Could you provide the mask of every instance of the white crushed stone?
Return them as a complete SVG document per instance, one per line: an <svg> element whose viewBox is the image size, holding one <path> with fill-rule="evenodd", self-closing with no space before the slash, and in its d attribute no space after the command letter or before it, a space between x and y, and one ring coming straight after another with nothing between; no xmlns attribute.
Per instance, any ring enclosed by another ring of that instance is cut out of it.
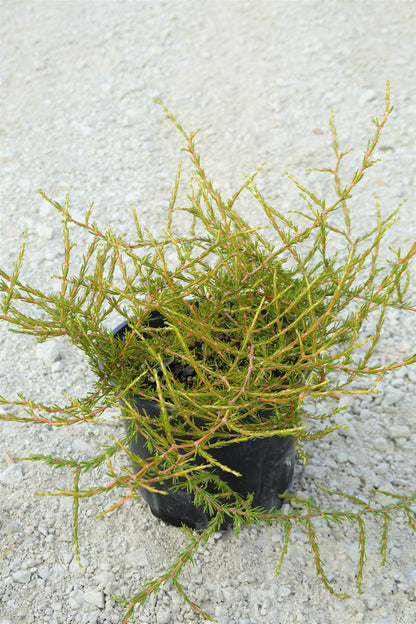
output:
<svg viewBox="0 0 416 624"><path fill-rule="evenodd" d="M105 604L104 598L104 594L102 591L92 590L87 590L84 595L84 598L87 603L97 607L100 609L103 609Z"/></svg>
<svg viewBox="0 0 416 624"><path fill-rule="evenodd" d="M19 570L15 572L14 572L12 576L13 580L19 583L27 583L31 580L32 572L29 570Z"/></svg>
<svg viewBox="0 0 416 624"><path fill-rule="evenodd" d="M52 366L62 355L64 346L63 346L62 342L55 341L53 339L36 345L36 356L41 360ZM56 370L56 368L53 369Z"/></svg>
<svg viewBox="0 0 416 624"><path fill-rule="evenodd" d="M127 565L144 567L148 564L148 560L146 550L142 548L136 550L130 551L124 556L124 560Z"/></svg>
<svg viewBox="0 0 416 624"><path fill-rule="evenodd" d="M23 467L19 464L16 463L9 466L0 473L0 481L2 484L14 487L19 485L23 479Z"/></svg>
<svg viewBox="0 0 416 624"><path fill-rule="evenodd" d="M292 2L212 0L197 8L193 0L148 0L29 2L18 0L1 4L1 129L0 266L12 268L27 228L27 256L20 278L56 292L60 286L48 277L58 272L62 262L60 216L36 193L39 187L61 203L69 192L71 211L80 216L94 200L98 224L110 223L117 233L131 233L130 201L134 204L143 225L161 233L179 159L184 159L183 178L187 193L187 168L181 138L152 99L159 96L188 130L201 129L198 144L206 169L227 198L264 160L268 162L258 181L266 198L281 211L302 207L292 184L283 173L288 170L318 193L334 193L328 179L303 173L305 168L333 165L328 122L333 106L342 148L356 147L357 160L372 129L369 119L382 114L385 83L390 78L394 113L386 128L378 153L384 162L371 169L355 203L362 226L368 228L375 214L374 189L385 216L406 197L401 222L391 230L391 243L404 249L414 240L415 121L414 48L414 2L307 0ZM120 511L97 518L99 511L117 501L116 496L81 500L79 534L82 568L73 556L72 499L37 497L35 492L73 486L70 475L33 462L9 464L4 453L16 458L40 452L86 459L123 430L120 422L108 420L99 425L53 429L0 422L0 624L118 624L125 610L111 597L115 594L129 596L167 568L186 543L183 533L154 519L141 500L128 501ZM386 566L380 567L379 542L380 523L370 522L366 534L367 551L362 596L353 588L358 558L357 527L333 528L320 523L321 553L336 589L352 594L346 602L333 598L317 579L306 535L295 529L279 579L273 574L283 542L282 530L272 527L217 535L202 548L182 577L191 597L222 624L340 624L409 624L414 621L416 598L416 543L404 521L391 524ZM377 397L341 397L340 405L347 408L333 419L333 424L350 424L319 443L309 443L310 464L297 466L294 487L298 495L313 495L324 508L339 503L317 487L318 483L367 499L372 489L408 492L414 489L416 468L415 393L416 368L395 372L383 384ZM66 341L54 340L38 346L34 339L10 333L0 322L0 394L11 396L20 391L36 399L59 404L64 391L77 397L89 391L93 379L84 361ZM169 584L135 614L134 624L202 623ZM382 361L400 360L416 340L414 319L391 312L380 353ZM240 204L250 222L258 223L247 198ZM375 502L385 505L386 497L379 493Z"/></svg>

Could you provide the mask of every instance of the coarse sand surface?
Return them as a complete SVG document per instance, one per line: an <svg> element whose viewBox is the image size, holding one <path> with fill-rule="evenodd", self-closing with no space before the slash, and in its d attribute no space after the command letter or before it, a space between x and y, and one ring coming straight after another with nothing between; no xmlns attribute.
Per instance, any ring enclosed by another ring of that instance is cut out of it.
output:
<svg viewBox="0 0 416 624"><path fill-rule="evenodd" d="M334 194L328 176L304 172L308 168L334 165L329 119L333 107L342 150L355 146L345 170L357 168L372 130L371 117L383 115L386 80L390 80L393 110L376 155L383 160L370 170L353 200L356 227L368 227L376 215L375 191L384 217L407 197L388 241L405 250L415 241L415 3L411 0L200 0L35 0L0 1L1 68L0 143L1 147L0 266L12 271L24 230L28 229L22 279L43 288L62 263L61 222L53 208L36 192L40 188L60 203L68 193L73 215L81 215L93 200L96 220L120 233L132 231L131 201L142 224L157 235L162 231L179 161L184 159L185 198L188 168L182 139L153 98L160 98L188 131L199 129L198 146L206 170L227 198L266 160L258 182L267 200L282 212L303 206L287 170L321 196ZM112 595L131 596L171 564L187 543L184 533L155 519L141 499L130 500L117 512L96 516L118 499L118 493L81 501L79 534L82 568L74 557L71 498L39 496L35 493L72 487L71 475L39 463L13 461L30 454L47 453L84 459L99 452L112 436L122 435L121 421L109 420L59 429L0 421L0 624L116 624L126 611ZM416 540L404 517L396 517L390 526L386 565L381 567L380 542L383 521L369 520L365 534L367 551L361 595L355 585L359 553L357 525L336 527L316 522L322 557L335 590L351 594L345 601L332 596L317 577L306 533L295 527L279 578L274 574L285 535L280 526L246 528L236 537L232 531L217 535L197 553L194 566L186 567L181 580L190 597L221 624L413 624L416 610ZM336 422L350 425L307 447L310 462L296 465L294 493L313 497L324 509L345 503L318 488L318 483L367 500L374 488L407 494L415 490L416 455L415 398L415 366L393 372L375 397L348 398ZM72 346L58 340L46 349L30 337L12 333L0 323L0 394L12 398L18 392L49 404L60 403L64 391L80 397L91 389L94 380L85 362ZM201 623L203 618L184 603L177 591L168 584L133 615L132 622L143 624ZM398 361L415 350L416 326L411 315L390 313L379 352L382 361ZM241 211L256 224L249 198L241 198ZM375 494L375 504L386 504L385 496Z"/></svg>

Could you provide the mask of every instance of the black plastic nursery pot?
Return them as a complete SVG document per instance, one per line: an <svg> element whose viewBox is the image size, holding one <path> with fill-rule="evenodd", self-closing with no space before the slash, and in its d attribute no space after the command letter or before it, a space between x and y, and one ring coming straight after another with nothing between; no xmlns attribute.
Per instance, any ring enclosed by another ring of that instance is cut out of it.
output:
<svg viewBox="0 0 416 624"><path fill-rule="evenodd" d="M274 436L266 438L259 438L229 445L216 449L210 449L210 454L223 465L239 473L240 477L215 467L216 474L223 480L237 493L244 497L253 494L252 505L268 510L279 510L284 500L279 496L290 488L293 478L295 459L295 448L293 436ZM194 529L201 530L206 528L211 518L201 507L194 505L194 495L184 490L173 489L171 481L167 480L156 486L160 493L140 488L140 494L147 503L154 516L174 526L186 525ZM159 403L155 400L144 399L137 395L133 395L138 414L157 419L160 413ZM130 450L139 457L148 460L153 456L146 445L146 439L137 426L137 434L130 444ZM149 327L161 327L165 324L163 316L153 310L147 323ZM127 321L117 327L113 333L115 337L122 338L130 329ZM230 517L224 522L223 529L233 524ZM268 409L262 409L260 415L264 414L264 420L268 419ZM124 421L126 431L129 427L130 418Z"/></svg>

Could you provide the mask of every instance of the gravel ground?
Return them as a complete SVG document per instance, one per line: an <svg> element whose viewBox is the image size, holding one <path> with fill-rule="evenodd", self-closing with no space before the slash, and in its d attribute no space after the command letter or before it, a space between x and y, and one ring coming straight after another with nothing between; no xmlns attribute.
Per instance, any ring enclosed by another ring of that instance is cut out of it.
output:
<svg viewBox="0 0 416 624"><path fill-rule="evenodd" d="M282 210L299 205L295 189L284 173L286 169L306 181L305 168L331 165L331 140L327 124L331 106L335 109L338 131L345 147L357 146L355 166L371 132L370 118L383 112L385 82L390 79L395 111L387 126L379 153L384 162L371 170L355 201L358 219L366 225L374 214L373 190L377 191L384 215L406 197L410 198L389 240L406 248L414 238L415 113L414 64L415 5L413 1L238 0L194 2L190 0L1 1L2 52L0 266L12 267L24 229L29 228L24 278L42 287L62 261L59 218L36 192L40 186L59 202L69 192L73 213L81 213L94 199L97 221L121 232L131 228L129 203L134 202L143 224L161 230L183 143L152 98L159 96L189 130L201 128L199 147L207 170L227 197L262 161L268 161L259 181L268 199ZM99 452L109 435L121 433L119 422L107 421L99 425L57 429L0 423L0 624L107 624L120 622L124 611L111 597L113 593L130 595L165 568L186 544L182 531L155 521L141 500L128 501L121 511L97 519L98 512L114 500L87 499L81 506L80 534L82 569L74 558L70 499L35 496L36 492L71 486L70 476L27 461L9 465L10 458L48 452L85 458ZM409 624L414 621L416 590L416 548L412 533L401 519L391 525L387 564L380 568L379 543L380 524L369 522L363 595L353 588L358 554L356 529L320 527L321 551L336 589L352 594L344 601L332 597L317 579L306 536L296 529L279 579L273 574L283 540L280 528L246 529L237 537L232 533L219 534L197 554L194 567L184 572L184 583L193 598L222 624L324 624L328 623ZM394 373L376 398L349 400L343 418L351 427L308 447L310 463L297 466L294 489L300 496L313 494L324 507L335 505L330 496L317 489L317 482L366 498L373 487L408 492L414 489L416 432L414 418L416 367ZM60 402L62 390L83 394L93 380L80 355L64 342L46 350L30 338L10 334L3 323L0 327L1 362L0 393L11 397L18 391L50 403ZM134 615L134 623L169 624L201 621L168 586ZM416 339L411 317L390 315L380 356L388 360L400 359ZM310 178L315 192L330 191L324 178Z"/></svg>

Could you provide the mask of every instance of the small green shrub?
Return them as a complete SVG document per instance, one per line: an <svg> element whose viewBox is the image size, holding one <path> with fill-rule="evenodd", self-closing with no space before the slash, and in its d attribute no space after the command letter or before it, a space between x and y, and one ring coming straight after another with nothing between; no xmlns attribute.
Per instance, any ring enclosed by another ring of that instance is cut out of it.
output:
<svg viewBox="0 0 416 624"><path fill-rule="evenodd" d="M213 449L254 438L294 435L300 458L307 460L303 442L323 437L338 427L324 424L340 407L316 416L307 406L346 394L375 393L378 382L390 371L416 362L416 355L410 355L401 362L379 363L375 354L388 307L416 311L406 299L409 266L416 253L416 243L406 252L391 250L391 257L383 260L379 247L400 207L384 218L379 214L371 231L363 233L347 202L368 168L375 164L374 151L391 110L388 88L383 119L374 119L375 132L356 171L347 183L340 180L340 165L349 152L341 152L332 116L330 121L335 157L334 169L317 169L332 176L338 198L330 205L295 181L305 204L300 227L296 215L283 214L268 204L254 181L258 172L248 178L229 201L223 200L204 170L195 146L195 134L188 134L165 108L168 117L182 134L194 169L186 206L176 207L180 175L179 167L163 236L156 238L142 227L134 210L135 234L131 242L92 221L91 207L82 221L71 217L68 200L64 206L44 196L62 217L64 253L59 292L47 293L19 281L19 271L23 260L24 242L13 272L0 270L0 289L3 294L0 318L9 323L14 331L36 336L40 341L63 335L84 352L97 379L95 389L81 399L69 398L62 406L39 404L21 395L18 400L0 399L2 404L24 407L25 415L3 414L0 418L58 426L97 420L122 399L125 419L130 420L129 434L106 447L99 456L83 462L36 454L27 459L74 470L74 490L56 493L74 497L74 521L76 550L79 499L120 487L124 493L111 511L136 494L139 487L151 489L171 478L178 488L189 490L213 517L207 529L198 535L185 528L190 542L170 568L127 602L126 620L147 597L170 579L184 597L198 611L177 580L184 565L229 516L236 531L250 523L279 523L284 529L285 539L278 570L288 546L291 528L297 522L308 533L318 575L331 592L336 593L325 574L313 519L324 518L329 525L355 521L359 528L359 558L357 582L360 589L365 555L364 522L368 514L382 519L381 548L384 563L389 520L396 514L404 513L412 529L416 529L412 507L416 494L394 495L392 504L381 507L335 491L353 505L352 510L323 509L313 500L285 494L292 506L288 512L270 512L254 507L214 474L218 463L211 454ZM264 228L251 228L236 210L242 192L250 192L268 221ZM79 475L107 463L112 483L84 490L79 489ZM74 227L91 236L80 267L74 274L70 260L73 244L70 233ZM139 459L127 448L138 427L153 453L150 460ZM158 402L161 416L152 420L136 412L133 395ZM115 338L106 320L115 312L129 323L130 330L122 340ZM124 452L126 466L135 460L138 472L114 471L113 456ZM146 322L153 313L163 314L165 326L151 329ZM184 234L182 222L176 228L176 218L186 213L190 227ZM336 235L341 243L337 253L330 253L328 243ZM373 319L375 332L364 339L363 329ZM269 417L265 420L260 406L267 406Z"/></svg>

